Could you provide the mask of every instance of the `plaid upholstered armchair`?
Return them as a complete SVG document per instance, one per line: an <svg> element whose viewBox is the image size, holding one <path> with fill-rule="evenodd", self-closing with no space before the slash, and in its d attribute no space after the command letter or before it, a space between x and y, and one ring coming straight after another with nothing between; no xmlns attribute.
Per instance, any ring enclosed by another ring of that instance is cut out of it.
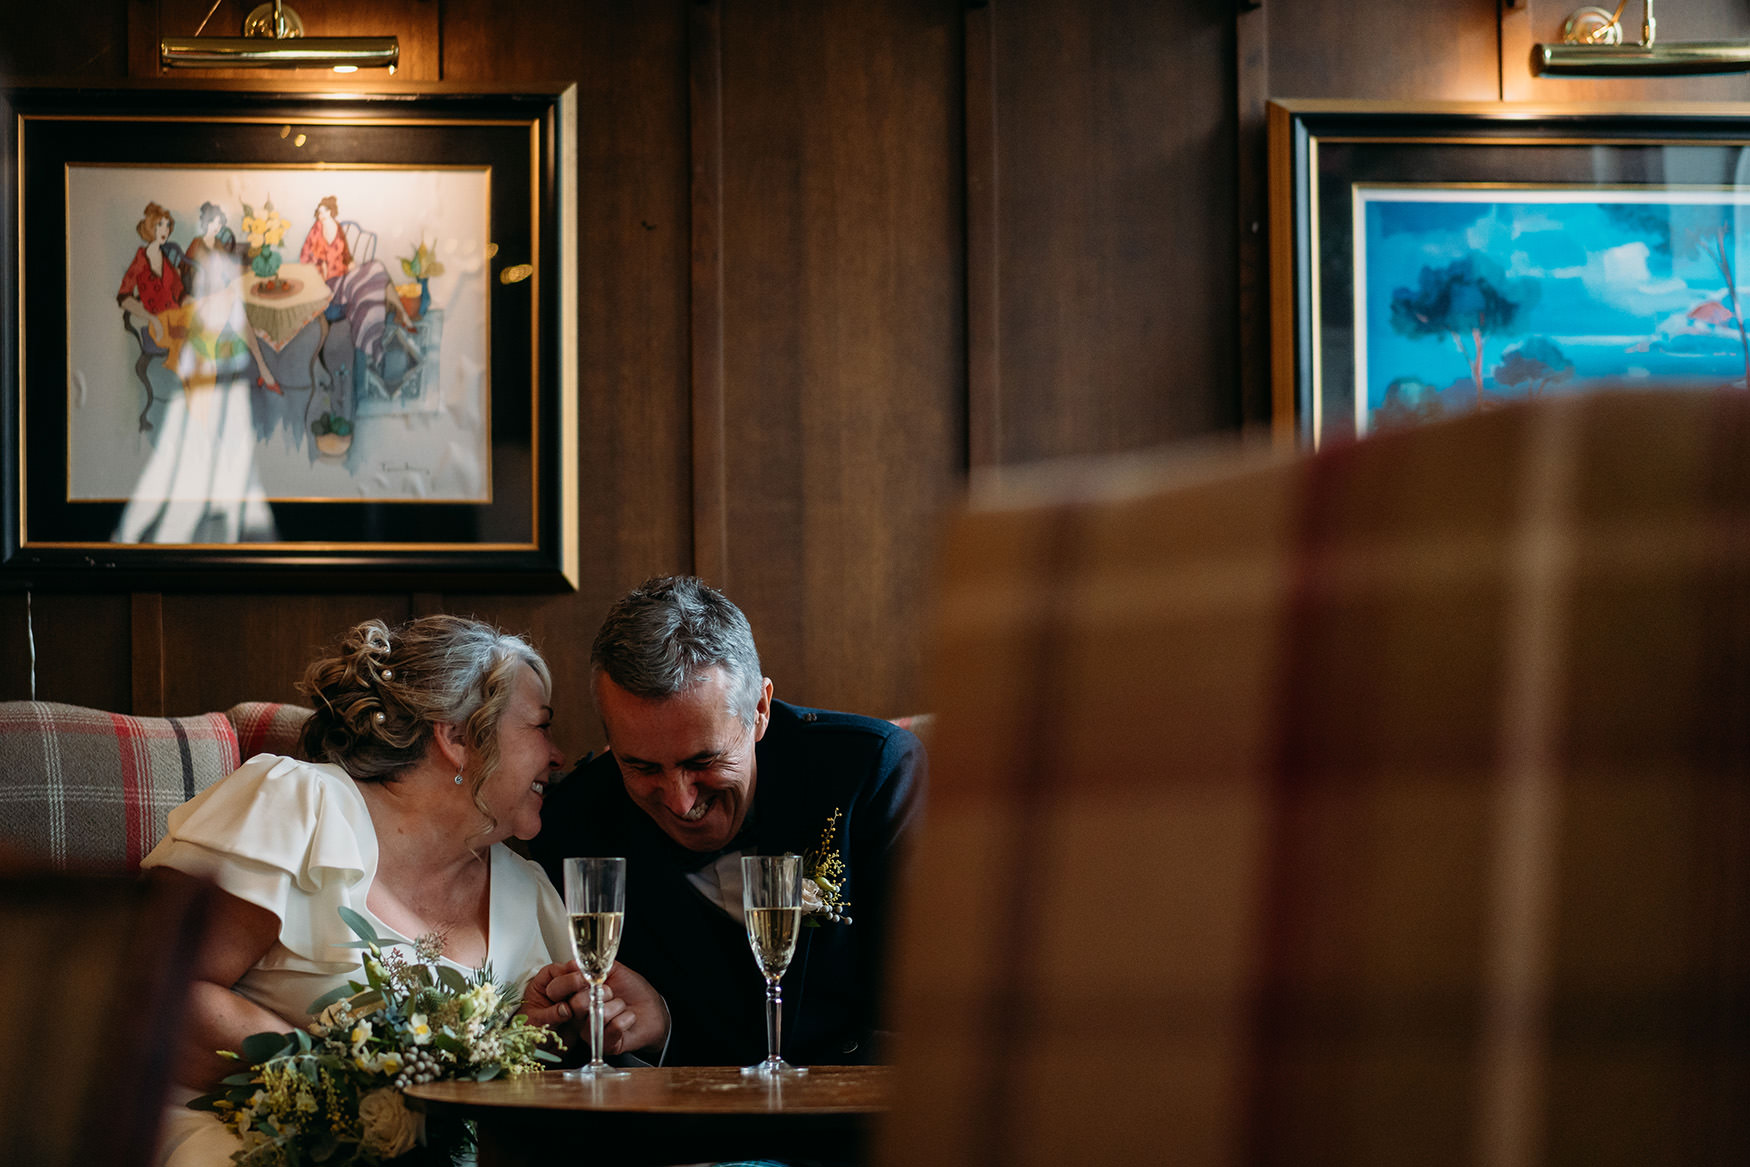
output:
<svg viewBox="0 0 1750 1167"><path fill-rule="evenodd" d="M58 869L134 871L162 834L169 810L236 769L243 760L262 752L296 754L298 731L310 710L290 704L249 701L226 710L183 717L135 717L54 702L0 702L0 856L21 864Z"/></svg>
<svg viewBox="0 0 1750 1167"><path fill-rule="evenodd" d="M895 941L899 1092L878 1162L1385 1167L1490 1163L1721 1167L1750 1163L1750 393L1723 390L1567 397L1289 455L1175 456L1071 468L1040 482L1012 472L950 528L936 603L931 800Z"/></svg>

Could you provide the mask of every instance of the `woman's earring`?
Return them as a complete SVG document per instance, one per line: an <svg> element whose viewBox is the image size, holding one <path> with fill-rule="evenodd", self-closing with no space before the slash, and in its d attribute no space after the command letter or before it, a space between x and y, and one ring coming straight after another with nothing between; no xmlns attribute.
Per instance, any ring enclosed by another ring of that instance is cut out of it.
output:
<svg viewBox="0 0 1750 1167"><path fill-rule="evenodd" d="M462 785L463 781L463 774L459 772L454 776L454 784L458 785Z"/></svg>

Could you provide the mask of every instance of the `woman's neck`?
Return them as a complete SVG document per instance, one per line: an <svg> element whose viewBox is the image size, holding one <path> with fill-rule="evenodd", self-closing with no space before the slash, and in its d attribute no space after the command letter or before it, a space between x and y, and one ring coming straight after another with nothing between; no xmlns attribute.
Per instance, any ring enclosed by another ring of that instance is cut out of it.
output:
<svg viewBox="0 0 1750 1167"><path fill-rule="evenodd" d="M389 783L359 783L377 837L379 854L376 873L365 904L383 924L411 939L434 933L442 938L444 955L466 967L479 968L486 962L489 948L491 864L484 852L490 840L479 832L480 816L463 786L427 767Z"/></svg>
<svg viewBox="0 0 1750 1167"><path fill-rule="evenodd" d="M475 867L484 856L490 841L481 831L481 815L464 788L450 778L420 771L391 781L358 784L369 808L378 839L380 855L392 859L392 867L401 874L416 873L423 877L439 877Z"/></svg>

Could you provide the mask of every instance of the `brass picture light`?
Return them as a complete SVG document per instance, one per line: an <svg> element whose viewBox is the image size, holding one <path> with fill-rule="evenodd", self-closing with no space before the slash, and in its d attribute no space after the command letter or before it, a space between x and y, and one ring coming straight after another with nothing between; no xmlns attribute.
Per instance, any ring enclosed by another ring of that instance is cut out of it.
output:
<svg viewBox="0 0 1750 1167"><path fill-rule="evenodd" d="M1622 45L1621 17L1627 0L1619 0L1615 8L1582 7L1571 14L1565 24L1561 44L1537 44L1533 46L1532 67L1536 75L1589 77L1697 75L1750 71L1750 41L1655 43L1654 0L1644 0L1641 43Z"/></svg>
<svg viewBox="0 0 1750 1167"><path fill-rule="evenodd" d="M397 37L305 37L300 16L280 0L271 0L248 13L240 37L200 37L163 37L160 44L161 62L166 68L301 67L328 67L344 73L367 67L388 67L392 73L398 62L399 49Z"/></svg>

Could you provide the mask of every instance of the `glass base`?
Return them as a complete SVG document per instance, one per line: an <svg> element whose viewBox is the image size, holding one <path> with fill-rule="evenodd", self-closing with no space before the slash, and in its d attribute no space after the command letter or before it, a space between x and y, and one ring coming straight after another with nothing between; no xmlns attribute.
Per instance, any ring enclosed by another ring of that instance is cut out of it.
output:
<svg viewBox="0 0 1750 1167"><path fill-rule="evenodd" d="M631 1076L629 1071L603 1063L591 1063L562 1072L567 1079L589 1080L600 1080L626 1078Z"/></svg>
<svg viewBox="0 0 1750 1167"><path fill-rule="evenodd" d="M771 1057L757 1064L743 1067L741 1071L742 1076L769 1079L789 1078L802 1076L808 1073L807 1068L794 1066L777 1057Z"/></svg>

